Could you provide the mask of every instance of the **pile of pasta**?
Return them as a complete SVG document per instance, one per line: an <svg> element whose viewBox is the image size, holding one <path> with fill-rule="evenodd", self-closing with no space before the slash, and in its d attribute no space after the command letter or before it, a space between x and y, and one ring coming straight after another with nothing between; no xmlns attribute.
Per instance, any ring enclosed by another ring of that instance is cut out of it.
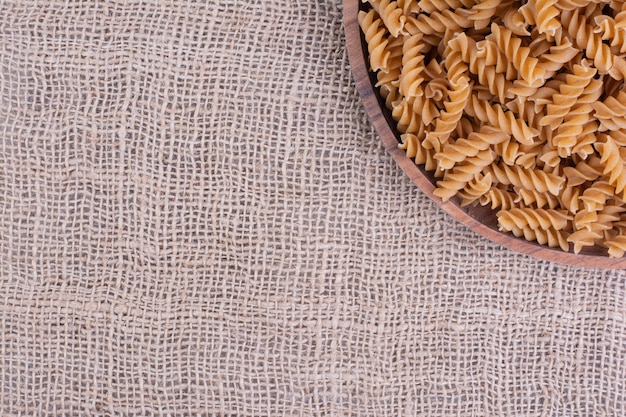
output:
<svg viewBox="0 0 626 417"><path fill-rule="evenodd" d="M401 133L401 149L437 178L435 194L443 200L458 198L461 205L488 205L497 212L498 225L501 230L540 244L578 253L584 248L597 245L607 248L610 257L622 257L626 250L626 90L623 85L626 74L626 1L570 0L362 0L367 4L357 17L368 47L370 70L376 73L377 86Z"/></svg>

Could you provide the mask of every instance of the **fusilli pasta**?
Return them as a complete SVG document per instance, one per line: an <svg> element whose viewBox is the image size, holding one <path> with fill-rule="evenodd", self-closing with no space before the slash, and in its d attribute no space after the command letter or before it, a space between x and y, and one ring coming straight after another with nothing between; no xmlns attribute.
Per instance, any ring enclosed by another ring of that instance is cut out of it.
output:
<svg viewBox="0 0 626 417"><path fill-rule="evenodd" d="M443 200L456 199L461 206L481 204L495 210L500 230L547 246L577 253L587 247L604 247L610 257L626 255L626 74L626 1L615 0L362 0L365 5L358 18L367 46L370 70L376 73L376 84L400 135L400 148L417 164L432 172L437 180L434 194Z"/></svg>

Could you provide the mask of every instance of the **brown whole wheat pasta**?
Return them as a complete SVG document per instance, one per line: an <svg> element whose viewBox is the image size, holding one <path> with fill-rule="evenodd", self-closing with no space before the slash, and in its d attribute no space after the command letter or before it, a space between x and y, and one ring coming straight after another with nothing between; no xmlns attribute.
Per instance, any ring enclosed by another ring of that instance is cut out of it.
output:
<svg viewBox="0 0 626 417"><path fill-rule="evenodd" d="M402 135L400 145L415 162L436 173L437 187L434 194L444 200L458 198L461 205L488 205L497 211L499 229L539 243L579 253L584 247L598 245L609 249L609 256L622 257L626 251L626 205L624 201L626 185L626 93L623 82L626 72L626 18L619 5L588 1L542 0L527 2L497 0L454 2L362 0L371 6L359 12L359 22L368 45L371 69L378 72L379 86Z"/></svg>

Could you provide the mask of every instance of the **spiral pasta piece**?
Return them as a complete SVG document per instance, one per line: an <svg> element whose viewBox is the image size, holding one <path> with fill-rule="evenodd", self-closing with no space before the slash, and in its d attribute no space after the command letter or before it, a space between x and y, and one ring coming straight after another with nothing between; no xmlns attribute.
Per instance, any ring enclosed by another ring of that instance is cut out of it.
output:
<svg viewBox="0 0 626 417"><path fill-rule="evenodd" d="M608 253L610 257L619 258L623 257L626 252L626 235L618 235L605 241L604 246L608 248Z"/></svg>
<svg viewBox="0 0 626 417"><path fill-rule="evenodd" d="M468 95L469 86L467 85L459 90L449 92L450 99L444 102L445 110L441 111L439 116L434 121L435 126L433 130L427 132L425 140L429 148L433 148L440 150L441 146L448 142L453 132L455 132L462 118L464 105Z"/></svg>
<svg viewBox="0 0 626 417"><path fill-rule="evenodd" d="M450 40L446 47L444 63L446 68L449 81L453 84L462 84L469 83L469 79L468 72L469 68L467 63L471 62L471 58L468 57L473 53L470 50L469 45L473 43L475 51L475 42L462 33ZM464 59L467 54L468 58Z"/></svg>
<svg viewBox="0 0 626 417"><path fill-rule="evenodd" d="M402 98L400 101L392 103L392 116L397 122L396 126L399 132L404 133L415 133L421 130L423 125L423 116L418 112L414 111L415 103L416 101L420 101L421 97L415 97L413 98Z"/></svg>
<svg viewBox="0 0 626 417"><path fill-rule="evenodd" d="M412 112L420 116L423 124L427 126L432 125L434 121L440 114L439 110L435 103L431 100L425 97L417 97L412 100Z"/></svg>
<svg viewBox="0 0 626 417"><path fill-rule="evenodd" d="M360 11L358 15L358 22L365 35L366 42L368 46L369 58L370 66L372 71L384 70L387 73L387 64L390 54L386 47L388 43L386 36L388 32L374 9L368 12Z"/></svg>
<svg viewBox="0 0 626 417"><path fill-rule="evenodd" d="M466 138L475 132L479 132L479 130L484 127L474 123L464 116L462 118L457 126L455 133L456 133L456 138ZM488 128L487 126L483 128Z"/></svg>
<svg viewBox="0 0 626 417"><path fill-rule="evenodd" d="M433 11L430 15L420 14L416 17L409 17L406 21L404 27L407 33L411 35L421 33L425 35L442 34L447 30L456 32L473 26L473 22L468 18L450 10L444 10L441 12Z"/></svg>
<svg viewBox="0 0 626 417"><path fill-rule="evenodd" d="M598 101L591 103L591 105L594 111L594 115L600 122L600 128L602 131L611 130L619 130L618 123L614 123L614 119L626 117L626 91L620 91L617 97L608 96L604 101Z"/></svg>
<svg viewBox="0 0 626 417"><path fill-rule="evenodd" d="M615 195L615 187L607 181L597 181L583 192L579 199L584 205L584 210L591 212L592 211L596 212L601 210L605 206L607 201Z"/></svg>
<svg viewBox="0 0 626 417"><path fill-rule="evenodd" d="M580 207L580 188L567 183L563 188L561 192L558 197L559 205L573 214L576 214Z"/></svg>
<svg viewBox="0 0 626 417"><path fill-rule="evenodd" d="M402 69L400 74L399 83L400 93L407 97L421 96L423 93L421 86L424 79L421 74L424 70L424 60L425 56L422 52L425 46L422 42L423 34L416 34L408 37L404 42L403 47Z"/></svg>
<svg viewBox="0 0 626 417"><path fill-rule="evenodd" d="M573 10L564 10L561 14L561 23L564 29L568 34L573 43L579 48L585 50L586 55L592 59L597 70L601 73L607 73L612 67L614 63L614 55L610 52L610 47L602 42L602 37L598 34L594 32L593 28L588 24L584 15L580 15L578 8Z"/></svg>
<svg viewBox="0 0 626 417"><path fill-rule="evenodd" d="M385 106L390 110L393 108L392 103L400 99L400 93L397 84L399 80L402 67L403 45L405 41L401 38L392 38L387 44L385 48L389 53L387 61L386 71L379 71L376 73L377 77L377 82L375 85L379 90L382 97L385 101Z"/></svg>
<svg viewBox="0 0 626 417"><path fill-rule="evenodd" d="M604 164L605 168L602 174L609 175L608 183L615 187L615 194L623 193L626 186L626 171L624 168L624 162L620 148L610 135L605 135L605 142L596 144L596 148L601 155L600 163Z"/></svg>
<svg viewBox="0 0 626 417"><path fill-rule="evenodd" d="M591 225L591 230L599 232L604 235L614 229L615 223L619 222L621 218L621 214L626 210L626 208L619 204L611 203L613 204L608 204L598 211L597 217L597 221Z"/></svg>
<svg viewBox="0 0 626 417"><path fill-rule="evenodd" d="M414 162L419 165L422 164L426 164L427 161L432 158L434 151L425 149L422 144L422 140L418 134L406 133L401 136L401 142L400 149L404 149L408 158L414 159ZM429 152L431 156L429 159Z"/></svg>
<svg viewBox="0 0 626 417"><path fill-rule="evenodd" d="M457 163L461 162L469 157L475 156L481 151L487 150L492 146L504 141L510 136L491 127L485 127L480 131L469 134L467 138L460 138L454 142L444 145L441 151L435 154L435 159L439 160L440 166L444 169L451 169Z"/></svg>
<svg viewBox="0 0 626 417"><path fill-rule="evenodd" d="M469 9L459 9L459 14L464 15L472 22L475 29L481 29L488 26L491 19L497 11L498 6L502 3L502 0L479 0Z"/></svg>
<svg viewBox="0 0 626 417"><path fill-rule="evenodd" d="M537 29L538 28L534 28L531 37L532 41L527 45L530 51L530 56L540 59L543 55L548 53L550 49L554 44L553 43L554 40L544 33L540 35Z"/></svg>
<svg viewBox="0 0 626 417"><path fill-rule="evenodd" d="M544 167L556 167L560 166L562 160L560 156L557 148L552 146L548 141L544 146L545 148L543 152L539 158L544 165Z"/></svg>
<svg viewBox="0 0 626 417"><path fill-rule="evenodd" d="M602 238L602 234L597 231L592 231L585 229L576 230L567 237L567 241L573 244L574 253L579 254L584 247L591 247L595 245L597 240Z"/></svg>
<svg viewBox="0 0 626 417"><path fill-rule="evenodd" d="M536 21L537 8L536 7L536 0L527 0L518 10L523 17L526 25L536 26L537 22Z"/></svg>
<svg viewBox="0 0 626 417"><path fill-rule="evenodd" d="M545 69L538 65L538 59L530 56L530 49L522 45L522 40L518 37L514 35L512 31L493 22L491 26L492 33L485 38L488 40L492 40L513 64L523 79L532 84L545 82Z"/></svg>
<svg viewBox="0 0 626 417"><path fill-rule="evenodd" d="M596 26L592 29L594 34L599 34L603 41L608 41L611 48L611 52L614 54L622 54L626 52L626 30L623 28L618 28L614 19L609 16L601 15L594 18Z"/></svg>
<svg viewBox="0 0 626 417"><path fill-rule="evenodd" d="M483 175L478 173L473 179L468 182L462 190L458 192L458 195L461 200L461 205L462 207L473 204L480 200L481 197L488 193L491 188L492 179L490 174Z"/></svg>
<svg viewBox="0 0 626 417"><path fill-rule="evenodd" d="M497 144L494 148L499 155L503 163L510 166L515 165L516 160L520 155L520 145L517 141L507 138L507 140Z"/></svg>
<svg viewBox="0 0 626 417"><path fill-rule="evenodd" d="M427 99L431 99L435 101L440 102L446 97L449 89L450 89L450 85L447 79L443 78L437 78L432 80L427 83L424 89L424 95Z"/></svg>
<svg viewBox="0 0 626 417"><path fill-rule="evenodd" d="M524 206L530 207L533 206L540 209L547 207L551 209L555 209L559 204L559 199L551 194L538 192L535 190L518 189L517 191L518 195L514 201L518 203L522 202Z"/></svg>
<svg viewBox="0 0 626 417"><path fill-rule="evenodd" d="M510 110L530 127L534 128L539 134L538 142L547 142L549 132L547 131L542 135L541 131L543 128L538 123L545 113L543 110L537 110L535 104L529 100L525 100L524 97L518 96L516 100L509 101L505 107Z"/></svg>
<svg viewBox="0 0 626 417"><path fill-rule="evenodd" d="M397 1L385 0L369 0L369 2L373 8L377 13L388 30L393 37L398 37L403 31L404 25L406 21L406 17L403 12L402 8L399 7ZM368 0L364 0L362 1L367 2Z"/></svg>
<svg viewBox="0 0 626 417"><path fill-rule="evenodd" d="M600 125L598 129L601 132L612 131L626 129L626 116L616 116L612 118L600 119Z"/></svg>
<svg viewBox="0 0 626 417"><path fill-rule="evenodd" d="M527 208L514 208L509 210L501 210L497 213L498 223L499 227L503 230L510 231L514 228L524 229L528 227L534 230L539 229L546 230L550 229L557 230L562 230L568 228L568 223L573 219L565 210Z"/></svg>
<svg viewBox="0 0 626 417"><path fill-rule="evenodd" d="M559 88L564 81L561 79L553 79L538 88L529 87L525 82L518 80L515 81L516 88L521 88L528 89L528 92L519 93L522 97L527 97L529 101L533 103L533 110L537 113L543 113L545 117L546 105L552 102L554 95L559 94Z"/></svg>
<svg viewBox="0 0 626 417"><path fill-rule="evenodd" d="M557 134L553 136L552 141L559 151L559 156L564 157L570 156L575 145L576 145L579 138L590 119L589 115L592 109L591 105L587 104L583 104L572 107L568 114L564 116L563 123L557 128Z"/></svg>
<svg viewBox="0 0 626 417"><path fill-rule="evenodd" d="M494 161L496 154L490 149L481 151L475 156L465 159L463 163L457 165L452 169L444 174L443 180L437 182L437 188L433 191L434 195L440 198L445 202L457 194L470 181L477 175L481 173L483 169Z"/></svg>
<svg viewBox="0 0 626 417"><path fill-rule="evenodd" d="M583 130L580 135L576 139L576 143L572 149L572 155L576 156L584 160L588 159L594 154L594 150L593 146L597 141L597 137L595 133L598 131L598 125L597 121L590 120L587 124L583 126Z"/></svg>
<svg viewBox="0 0 626 417"><path fill-rule="evenodd" d="M530 241L536 241L541 245L545 245L552 248L559 247L562 251L569 252L569 246L568 239L569 233L563 230L555 230L551 228L547 229L548 230L524 228L525 229L516 229L511 232L516 236L524 236L524 238Z"/></svg>
<svg viewBox="0 0 626 417"><path fill-rule="evenodd" d="M531 145L534 143L533 139L539 135L538 130L529 126L525 121L520 118L515 117L515 114L511 111L505 111L500 104L491 104L487 101L478 99L477 95L472 95L467 104L466 111L471 115L481 121L502 130L503 133L513 136L517 141L524 144Z"/></svg>
<svg viewBox="0 0 626 417"><path fill-rule="evenodd" d="M556 6L558 2L557 0L535 0L535 4L536 14L535 18L537 29L540 34L546 33L552 36L554 36L561 27L561 22L556 18L559 16L560 12Z"/></svg>
<svg viewBox="0 0 626 417"><path fill-rule="evenodd" d="M434 147L438 147L434 142L444 143L450 136L463 116L463 111L470 96L471 89L469 84L465 79L461 78L457 85L453 84L453 88L449 93L449 100L444 102L445 110L441 111L440 116L436 119L434 131L428 132L425 140L432 143Z"/></svg>
<svg viewBox="0 0 626 417"><path fill-rule="evenodd" d="M517 9L511 9L507 10L503 18L503 23L506 28L512 31L515 35L522 36L529 36L530 34L527 27L528 25L522 13Z"/></svg>
<svg viewBox="0 0 626 417"><path fill-rule="evenodd" d="M563 172L567 180L569 186L578 186L588 181L594 181L603 175L604 164L600 162L599 158L596 157L581 161L573 167L564 167Z"/></svg>
<svg viewBox="0 0 626 417"><path fill-rule="evenodd" d="M564 117L563 122L557 129L556 134L552 138L552 142L562 151L561 156L569 156L574 152L580 155L588 155L592 153L592 148L588 146L585 149L585 143L597 141L594 132L599 131L599 125L592 115L593 111L593 106L603 93L602 82L593 78L585 88L568 114Z"/></svg>
<svg viewBox="0 0 626 417"><path fill-rule="evenodd" d="M538 157L542 155L543 150L544 146L542 143L536 143L538 144L530 145L520 144L517 155L514 160L514 164L522 167L526 169L535 169L538 165Z"/></svg>
<svg viewBox="0 0 626 417"><path fill-rule="evenodd" d="M493 66L497 74L504 74L505 80L512 80L517 79L518 73L513 64L508 60L506 56L493 41L484 40L476 43L477 48L476 57L484 60L485 65L489 66Z"/></svg>
<svg viewBox="0 0 626 417"><path fill-rule="evenodd" d="M595 245L596 241L601 240L604 234L603 232L608 226L602 226L605 223L620 219L608 217L603 212L607 201L614 193L614 186L602 181L603 182L596 182L589 188L579 198L583 206L574 216L573 226L574 232L568 237L568 241L574 244L574 252L579 253L583 248Z"/></svg>
<svg viewBox="0 0 626 417"><path fill-rule="evenodd" d="M385 47L385 53L388 53L388 56L385 69L377 72L377 82L376 87L379 87L384 84L390 84L399 80L402 67L404 41L403 37L399 38L388 37Z"/></svg>
<svg viewBox="0 0 626 417"><path fill-rule="evenodd" d="M583 60L581 65L574 65L572 74L566 74L564 83L560 84L559 89L559 93L553 95L550 103L546 105L547 113L540 121L540 125L544 126L549 125L554 129L562 122L564 117L568 114L579 98L584 93L585 89L591 82L596 73L596 69L590 66Z"/></svg>
<svg viewBox="0 0 626 417"><path fill-rule="evenodd" d="M496 182L506 185L512 185L515 187L529 189L544 193L548 192L557 197L564 184L565 179L556 175L547 173L540 170L525 169L518 166L510 166L502 164L495 164L487 167L486 172L490 172Z"/></svg>
<svg viewBox="0 0 626 417"><path fill-rule="evenodd" d="M446 73L444 69L443 64L436 60L430 60L430 62L424 66L424 76L426 80L430 80L446 78Z"/></svg>
<svg viewBox="0 0 626 417"><path fill-rule="evenodd" d="M490 205L492 209L500 208L503 209L509 209L519 205L516 201L516 197L513 193L503 189L496 186L492 186L484 195L479 198L479 203L484 206ZM491 178L491 173L486 174Z"/></svg>
<svg viewBox="0 0 626 417"><path fill-rule="evenodd" d="M548 52L540 55L538 59L538 66L544 69L546 78L551 78L568 63L572 61L579 53L580 51L572 45L572 43L567 39L563 39L560 43L550 46Z"/></svg>
<svg viewBox="0 0 626 417"><path fill-rule="evenodd" d="M584 208L576 213L574 219L574 229L577 231L586 231L599 234L599 231L593 230L592 226L598 222L598 213L596 210ZM594 239L599 239L599 237L595 237Z"/></svg>
<svg viewBox="0 0 626 417"><path fill-rule="evenodd" d="M468 69L471 73L476 75L480 84L488 87L489 92L498 97L500 102L504 103L507 98L512 98L513 94L508 91L512 86L512 83L506 79L503 74L496 73L495 67L486 64L485 60L477 57L477 50L476 41L468 37L463 33L459 33L447 46L446 61L453 70L453 76L460 77L460 74L466 74Z"/></svg>
<svg viewBox="0 0 626 417"><path fill-rule="evenodd" d="M463 0L465 1L457 0L420 0L418 3L419 8L426 13L430 14L436 11L441 12L448 9L457 9L463 7L469 8L474 4L474 0Z"/></svg>

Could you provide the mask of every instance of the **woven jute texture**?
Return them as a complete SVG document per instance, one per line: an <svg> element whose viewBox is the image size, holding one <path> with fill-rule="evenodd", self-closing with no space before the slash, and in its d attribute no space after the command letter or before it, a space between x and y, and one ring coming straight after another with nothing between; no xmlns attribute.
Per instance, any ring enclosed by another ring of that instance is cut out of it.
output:
<svg viewBox="0 0 626 417"><path fill-rule="evenodd" d="M480 237L445 214L409 181L381 146L358 97L347 60L340 0L102 1L0 1L0 416L217 416L623 416L626 412L626 273L564 267L511 252Z"/></svg>

